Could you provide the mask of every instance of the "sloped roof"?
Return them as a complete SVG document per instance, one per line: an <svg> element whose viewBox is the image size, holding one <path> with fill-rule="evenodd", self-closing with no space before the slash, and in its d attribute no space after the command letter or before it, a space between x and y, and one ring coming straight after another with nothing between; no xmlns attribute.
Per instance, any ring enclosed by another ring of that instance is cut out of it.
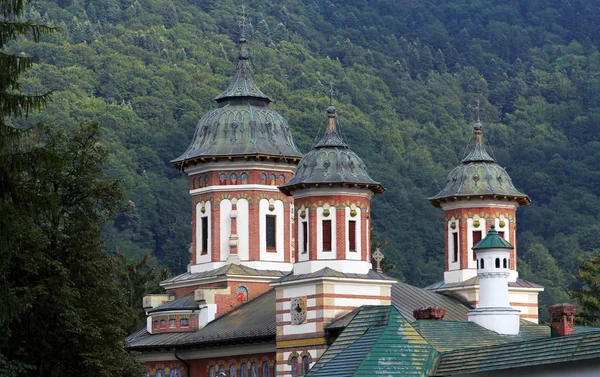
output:
<svg viewBox="0 0 600 377"><path fill-rule="evenodd" d="M515 342L532 340L550 337L550 326L533 324L529 325L521 324L519 335L502 335L490 330L484 328L472 322L464 321L451 321L445 320L419 320L410 323L435 349L441 352L452 351L459 349L478 348L486 346L497 345Z"/></svg>
<svg viewBox="0 0 600 377"><path fill-rule="evenodd" d="M452 283L447 284L442 281L433 284L425 288L425 290L434 291L456 288L468 286L479 285L479 277L473 277L473 278L466 280L462 282ZM530 282L526 280L518 278L515 282L508 282L508 287L530 288L534 288L543 289L544 287L538 284Z"/></svg>
<svg viewBox="0 0 600 377"><path fill-rule="evenodd" d="M478 348L476 353L468 349L451 352L443 353L441 360L435 371L434 376L445 376L524 367L600 358L600 331L599 331L552 338L546 338L530 341L524 341L501 345Z"/></svg>
<svg viewBox="0 0 600 377"><path fill-rule="evenodd" d="M263 276L274 277L274 278L285 275L287 273L277 270L259 270L242 265L230 264L208 271L195 273L187 272L161 282L161 285L170 285L190 281L207 279L222 276L234 275L239 276Z"/></svg>
<svg viewBox="0 0 600 377"><path fill-rule="evenodd" d="M394 376L417 375L428 375L433 368L438 354L393 306L365 306L360 309L339 337L327 350L306 376L334 376L338 377L376 375Z"/></svg>
<svg viewBox="0 0 600 377"><path fill-rule="evenodd" d="M189 294L178 299L168 302L164 304L148 310L146 311L149 313L164 311L181 310L192 310L200 308L198 304L195 300L193 294Z"/></svg>
<svg viewBox="0 0 600 377"><path fill-rule="evenodd" d="M234 341L239 342L251 340L269 339L274 341L276 325L275 302L275 291L272 289L209 323L204 327L194 332L150 334L145 328L131 335L126 339L129 349L137 349L179 346L197 346L212 345Z"/></svg>
<svg viewBox="0 0 600 377"><path fill-rule="evenodd" d="M417 287L401 282L392 285L391 291L392 297L392 303L401 314L410 321L414 321L413 310L433 306L442 307L446 309L446 314L443 320L467 321L468 311L472 308L454 297L447 296L425 289Z"/></svg>
<svg viewBox="0 0 600 377"><path fill-rule="evenodd" d="M386 280L395 280L395 279L383 274L381 274L375 271L371 270L366 274L345 273L326 267L310 274L295 275L292 273L290 273L273 282L273 283L277 283L288 282L298 280L304 280L314 278L325 278L329 277L336 278L363 279Z"/></svg>

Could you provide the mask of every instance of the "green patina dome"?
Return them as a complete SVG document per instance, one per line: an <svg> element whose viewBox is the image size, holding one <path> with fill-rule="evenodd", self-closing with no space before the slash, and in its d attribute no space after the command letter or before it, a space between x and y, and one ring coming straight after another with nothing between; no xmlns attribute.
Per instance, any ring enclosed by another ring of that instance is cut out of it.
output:
<svg viewBox="0 0 600 377"><path fill-rule="evenodd" d="M435 206L440 208L441 202L463 199L487 198L506 199L516 200L521 205L528 205L530 201L527 195L517 190L514 186L510 177L504 168L497 164L493 158L488 154L483 145L482 138L482 126L479 122L474 125L474 144L471 150L463 160L460 165L453 169L448 176L446 187L433 197L428 199Z"/></svg>
<svg viewBox="0 0 600 377"><path fill-rule="evenodd" d="M493 224L491 228L488 232L485 238L484 238L474 246L472 248L473 250L494 249L512 249L514 248L511 244L498 234Z"/></svg>
<svg viewBox="0 0 600 377"><path fill-rule="evenodd" d="M238 67L234 78L226 90L214 99L218 102L218 107L210 111L201 118L196 128L192 143L184 154L172 161L173 165L178 166L191 162L208 158L256 157L281 158L288 159L292 161L299 160L302 155L294 143L288 122L284 117L269 107L270 100L255 84L252 77L248 61L250 57L246 39L242 36L239 40L240 49Z"/></svg>
<svg viewBox="0 0 600 377"><path fill-rule="evenodd" d="M385 190L380 183L373 180L368 174L364 162L348 146L343 140L336 127L336 110L332 102L328 109L328 125L324 136L301 160L292 179L284 185L279 187L281 191L287 195L294 189L324 186L366 187L377 193L381 193Z"/></svg>

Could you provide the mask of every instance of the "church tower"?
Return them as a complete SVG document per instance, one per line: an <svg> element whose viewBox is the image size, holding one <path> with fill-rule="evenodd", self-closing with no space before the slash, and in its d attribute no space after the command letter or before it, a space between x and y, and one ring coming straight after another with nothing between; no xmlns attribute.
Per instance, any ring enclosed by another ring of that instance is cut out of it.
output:
<svg viewBox="0 0 600 377"><path fill-rule="evenodd" d="M162 283L169 293L177 297L196 291L197 299L216 306L216 316L220 316L234 307L270 289L269 282L292 270L292 234L291 217L294 203L276 188L289 181L302 155L294 143L288 121L269 106L271 100L254 84L249 65L250 54L243 31L239 41L239 60L234 78L228 88L215 98L217 106L200 119L190 146L181 156L172 161L173 166L185 172L189 178L189 189L193 205L192 213L193 239L190 251L192 259L187 272Z"/></svg>
<svg viewBox="0 0 600 377"><path fill-rule="evenodd" d="M479 301L479 280L477 276L477 253L473 249L487 234L494 226L499 236L512 245L516 245L516 211L518 207L531 204L529 198L515 188L509 175L487 152L484 146L482 124L478 121L474 127L474 136L470 150L459 166L453 169L448 176L446 187L436 195L429 199L433 206L444 209L445 239L445 269L443 282L427 287L437 292L451 294L477 306ZM544 288L518 278L516 246L510 253L507 263L509 289L511 306L521 311L521 317L537 323L538 318L537 307L537 295Z"/></svg>
<svg viewBox="0 0 600 377"><path fill-rule="evenodd" d="M391 300L391 285L396 281L371 270L369 229L370 225L370 200L374 194L383 193L384 189L381 184L370 178L363 162L342 139L336 124L337 113L332 100L327 111L327 128L323 137L302 159L292 179L279 188L284 194L293 196L295 205L294 228L296 242L295 261L292 273L272 283L276 290L277 314L277 376L292 376L304 374L321 356L327 347L328 341L324 336L326 324L363 305L389 305Z"/></svg>

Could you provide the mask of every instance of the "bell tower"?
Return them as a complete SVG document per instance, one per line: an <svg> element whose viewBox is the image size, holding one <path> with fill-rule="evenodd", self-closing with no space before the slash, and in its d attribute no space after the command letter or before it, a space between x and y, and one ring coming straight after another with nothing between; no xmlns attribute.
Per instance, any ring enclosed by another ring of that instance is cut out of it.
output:
<svg viewBox="0 0 600 377"><path fill-rule="evenodd" d="M477 306L479 301L479 279L477 275L477 252L472 248L485 238L491 228L495 227L497 235L512 245L516 245L516 211L518 207L531 204L529 197L515 188L509 175L487 152L484 146L482 125L478 120L473 129L473 139L470 150L457 167L452 170L448 176L445 188L429 200L433 206L442 208L444 212L444 226L445 260L444 281L428 288L436 291L454 295ZM518 279L516 247L510 251L507 262L508 280L512 306L521 311L521 317L536 322L538 318L537 307L537 295L544 287Z"/></svg>
<svg viewBox="0 0 600 377"><path fill-rule="evenodd" d="M384 187L370 177L363 162L344 142L337 127L337 113L331 98L327 113L327 126L324 137L302 159L292 179L279 188L282 192L293 197L295 205L294 223L294 235L296 242L295 261L292 273L272 283L276 290L277 306L277 376L292 376L304 374L322 355L328 344L325 336L325 326L333 320L363 305L389 305L391 300L391 285L396 281L371 269L369 229L370 225L370 201L374 194L383 193Z"/></svg>

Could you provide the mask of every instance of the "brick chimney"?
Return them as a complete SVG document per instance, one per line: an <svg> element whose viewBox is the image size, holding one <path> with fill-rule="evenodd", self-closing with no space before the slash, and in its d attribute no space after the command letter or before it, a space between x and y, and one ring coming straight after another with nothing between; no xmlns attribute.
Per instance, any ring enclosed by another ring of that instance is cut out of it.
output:
<svg viewBox="0 0 600 377"><path fill-rule="evenodd" d="M441 308L432 306L426 308L416 309L413 311L413 315L416 320L427 320L432 319L441 320L445 316L446 310L445 308Z"/></svg>
<svg viewBox="0 0 600 377"><path fill-rule="evenodd" d="M561 303L549 307L548 309L549 315L551 319L551 326L553 330L553 336L562 336L569 335L573 334L574 330L574 316L576 313L576 306L566 303Z"/></svg>

